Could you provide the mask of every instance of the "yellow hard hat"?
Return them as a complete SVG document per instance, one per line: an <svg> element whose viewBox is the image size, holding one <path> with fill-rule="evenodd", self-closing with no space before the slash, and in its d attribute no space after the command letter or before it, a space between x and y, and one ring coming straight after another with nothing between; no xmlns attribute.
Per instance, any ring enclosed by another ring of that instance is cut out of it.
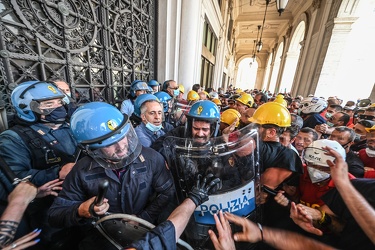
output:
<svg viewBox="0 0 375 250"><path fill-rule="evenodd" d="M251 122L263 125L266 124L272 124L276 125L280 127L289 127L291 124L291 116L289 110L283 105L277 102L273 101L272 102L268 102L261 105L256 109L253 115L249 120Z"/></svg>
<svg viewBox="0 0 375 250"><path fill-rule="evenodd" d="M221 99L215 98L211 100L213 101L211 102L214 102L217 106L221 106L222 104L223 103L219 100Z"/></svg>
<svg viewBox="0 0 375 250"><path fill-rule="evenodd" d="M370 128L365 128L365 130L369 133L373 132L374 130L375 132L375 125Z"/></svg>
<svg viewBox="0 0 375 250"><path fill-rule="evenodd" d="M243 93L243 90L239 88L235 90L235 93L240 94L242 91Z"/></svg>
<svg viewBox="0 0 375 250"><path fill-rule="evenodd" d="M183 93L185 92L185 89L183 85L181 84L179 84L179 88L178 86L180 92Z"/></svg>
<svg viewBox="0 0 375 250"><path fill-rule="evenodd" d="M285 100L283 95L282 94L278 94L275 99L274 102L280 103L281 104L286 107L288 106L287 101Z"/></svg>
<svg viewBox="0 0 375 250"><path fill-rule="evenodd" d="M204 91L200 91L202 92L208 97L206 98L210 98L210 96L208 92L203 90Z"/></svg>
<svg viewBox="0 0 375 250"><path fill-rule="evenodd" d="M193 90L192 90L188 92L187 96L187 100L190 101L196 101L200 99L199 96L197 92Z"/></svg>
<svg viewBox="0 0 375 250"><path fill-rule="evenodd" d="M227 123L225 124L231 125L238 117L238 120L235 126L237 127L239 125L240 121L241 114L236 110L234 109L228 109L224 111L223 111L221 115L220 116L220 122Z"/></svg>
<svg viewBox="0 0 375 250"><path fill-rule="evenodd" d="M241 95L235 100L249 107L252 107L254 103L254 99L253 98L250 94L245 93Z"/></svg>

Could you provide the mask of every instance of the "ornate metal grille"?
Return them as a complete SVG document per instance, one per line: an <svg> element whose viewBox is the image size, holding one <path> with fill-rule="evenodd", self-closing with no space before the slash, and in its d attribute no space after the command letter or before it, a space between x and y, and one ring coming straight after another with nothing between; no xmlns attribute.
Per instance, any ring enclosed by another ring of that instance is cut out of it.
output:
<svg viewBox="0 0 375 250"><path fill-rule="evenodd" d="M134 79L148 80L154 78L155 42L155 17L156 11L155 0L0 0L0 79L1 83L0 92L0 106L4 106L9 113L12 109L10 99L10 94L17 84L29 80L47 80L51 78L64 78L69 83L78 102L100 100L115 104L121 102L126 96L128 87Z"/></svg>

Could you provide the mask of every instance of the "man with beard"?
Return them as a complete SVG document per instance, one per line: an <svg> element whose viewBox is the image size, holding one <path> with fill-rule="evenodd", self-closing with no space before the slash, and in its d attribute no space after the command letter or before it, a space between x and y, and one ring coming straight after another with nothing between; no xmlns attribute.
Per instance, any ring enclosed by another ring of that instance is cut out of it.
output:
<svg viewBox="0 0 375 250"><path fill-rule="evenodd" d="M55 200L49 211L49 222L54 226L67 228L79 225L86 236L80 243L80 249L117 249L92 226L93 221L107 212L112 213L123 213L135 215L152 223L156 222L159 217L162 212L167 210L167 206L173 199L175 195L174 183L164 160L160 154L149 148L142 147L127 116L122 114L117 108L109 104L101 102L92 102L82 106L72 115L71 126L72 133L77 142L87 155L78 162L73 170L64 181L63 189ZM101 182L106 180L109 184L107 193L101 203L95 202Z"/></svg>
<svg viewBox="0 0 375 250"><path fill-rule="evenodd" d="M220 194L217 203L227 204L228 194L232 194L239 189L247 189L242 186L250 187L249 183L254 177L254 170L252 173L246 157L238 155L238 151L230 147L235 144L239 147L237 143L232 142L231 136L219 136L220 118L220 112L218 108L212 101L205 100L194 103L186 116L187 120L185 126L180 126L169 132L164 136L160 138L151 146L161 151L168 162L176 184L176 190L180 204L188 196L188 192L200 176L212 175L220 179ZM194 248L209 247L205 244L211 244L209 240L208 229L212 228L213 216L210 217L210 212L205 213L201 222L197 220L197 213L203 212L200 205L190 219L184 234L189 244L192 244ZM223 131L224 134L234 131L238 118ZM208 195L214 195L218 188L214 188ZM244 207L250 207L250 202L245 202ZM227 139L233 143L230 145L226 145ZM231 196L230 200L237 199ZM247 144L242 146L247 148ZM240 195L242 199L245 195ZM246 215L250 214L246 210ZM240 139L234 139L238 142ZM251 196L247 195L245 199Z"/></svg>
<svg viewBox="0 0 375 250"><path fill-rule="evenodd" d="M194 139L194 142L203 144L208 141L212 137L217 136L219 132L220 118L220 112L217 106L213 102L208 100L199 101L194 104L193 105L186 116L187 116L187 121L185 126L180 126L170 131L163 136L159 137L151 146L154 150L161 151L163 148L163 142L166 137L170 136L182 138L190 138Z"/></svg>

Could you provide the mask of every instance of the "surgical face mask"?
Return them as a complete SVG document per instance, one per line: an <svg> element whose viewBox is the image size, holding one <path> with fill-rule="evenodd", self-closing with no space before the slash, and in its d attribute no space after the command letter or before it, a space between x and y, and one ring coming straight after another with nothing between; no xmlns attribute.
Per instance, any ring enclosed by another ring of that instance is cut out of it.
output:
<svg viewBox="0 0 375 250"><path fill-rule="evenodd" d="M146 127L146 128L153 132L155 132L159 131L162 127L162 125L155 125L149 122L145 125Z"/></svg>
<svg viewBox="0 0 375 250"><path fill-rule="evenodd" d="M348 147L351 142L351 141L348 142L342 145L341 146L345 149Z"/></svg>
<svg viewBox="0 0 375 250"><path fill-rule="evenodd" d="M177 97L178 96L180 92L179 93L179 89L175 90L173 92L174 97Z"/></svg>
<svg viewBox="0 0 375 250"><path fill-rule="evenodd" d="M59 124L64 122L67 115L67 112L64 106L62 106L55 109L49 114L44 117L45 118L41 120L44 122L47 122Z"/></svg>
<svg viewBox="0 0 375 250"><path fill-rule="evenodd" d="M71 103L70 102L70 97L69 99L70 95L66 94L65 94L64 98L62 100L67 104ZM70 92L69 94L71 94Z"/></svg>
<svg viewBox="0 0 375 250"><path fill-rule="evenodd" d="M362 137L365 137L360 134L356 133L355 132L356 137L355 140L361 140Z"/></svg>
<svg viewBox="0 0 375 250"><path fill-rule="evenodd" d="M330 176L330 174L314 168L308 166L307 168L309 176L312 182L313 183L317 183L325 180L329 178Z"/></svg>
<svg viewBox="0 0 375 250"><path fill-rule="evenodd" d="M328 113L328 111L325 115L326 118L329 119L331 118L333 114L332 113Z"/></svg>
<svg viewBox="0 0 375 250"><path fill-rule="evenodd" d="M366 150L365 150L368 157L375 157L375 150L369 149L371 148L366 148Z"/></svg>
<svg viewBox="0 0 375 250"><path fill-rule="evenodd" d="M331 122L327 121L326 123L329 127L333 127L335 125Z"/></svg>

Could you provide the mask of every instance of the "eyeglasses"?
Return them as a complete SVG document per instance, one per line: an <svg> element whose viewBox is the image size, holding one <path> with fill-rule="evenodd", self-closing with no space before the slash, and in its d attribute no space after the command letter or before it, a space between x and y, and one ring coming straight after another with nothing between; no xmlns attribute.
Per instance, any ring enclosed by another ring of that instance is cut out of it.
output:
<svg viewBox="0 0 375 250"><path fill-rule="evenodd" d="M362 120L374 120L375 116L369 115L359 115L359 119Z"/></svg>
<svg viewBox="0 0 375 250"><path fill-rule="evenodd" d="M236 103L234 102L228 102L228 105L234 105Z"/></svg>
<svg viewBox="0 0 375 250"><path fill-rule="evenodd" d="M173 87L167 87L174 90L180 89L178 88L180 87L171 88Z"/></svg>

